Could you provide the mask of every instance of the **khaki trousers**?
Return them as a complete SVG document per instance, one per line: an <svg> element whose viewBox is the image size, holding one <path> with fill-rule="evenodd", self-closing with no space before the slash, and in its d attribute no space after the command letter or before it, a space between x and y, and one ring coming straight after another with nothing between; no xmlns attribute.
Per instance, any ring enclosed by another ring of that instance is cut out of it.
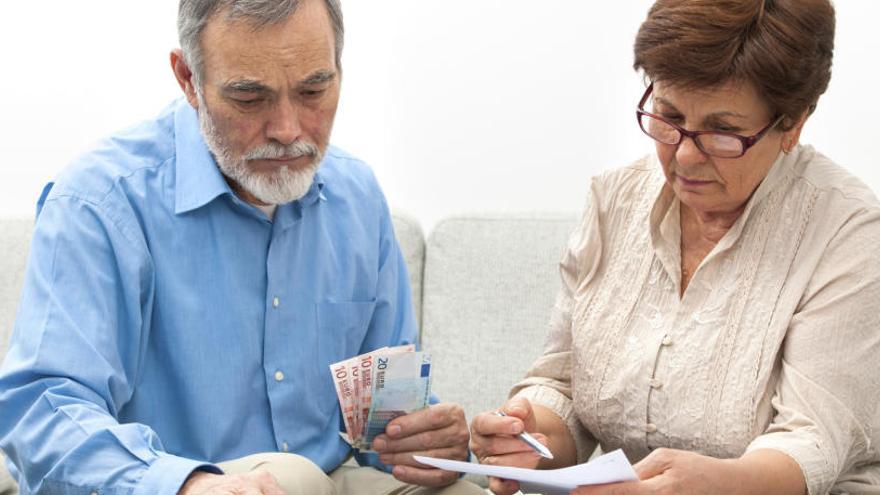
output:
<svg viewBox="0 0 880 495"><path fill-rule="evenodd" d="M429 488L410 485L399 481L389 474L370 467L361 467L354 465L343 465L327 475L316 465L306 458L295 454L281 453L262 453L218 464L226 474L241 474L259 469L271 472L287 495L479 495L486 495L485 490L469 482L460 480L449 486L441 488Z"/></svg>

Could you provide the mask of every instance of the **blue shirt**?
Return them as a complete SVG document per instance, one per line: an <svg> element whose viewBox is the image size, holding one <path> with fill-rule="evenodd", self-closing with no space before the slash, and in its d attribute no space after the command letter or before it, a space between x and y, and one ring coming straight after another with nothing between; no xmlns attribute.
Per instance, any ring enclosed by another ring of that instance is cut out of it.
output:
<svg viewBox="0 0 880 495"><path fill-rule="evenodd" d="M108 139L66 169L40 200L22 298L8 354L0 373L0 446L8 453L23 492L174 494L193 469L217 469L206 465L259 452L288 451L308 457L327 472L335 469L351 452L340 438L340 411L328 366L332 363L382 346L412 343L417 334L405 264L394 235L388 207L373 174L364 163L330 146L309 193L298 201L279 206L272 222L262 211L236 197L221 175L201 136L196 113L185 101L178 101L153 120Z"/></svg>

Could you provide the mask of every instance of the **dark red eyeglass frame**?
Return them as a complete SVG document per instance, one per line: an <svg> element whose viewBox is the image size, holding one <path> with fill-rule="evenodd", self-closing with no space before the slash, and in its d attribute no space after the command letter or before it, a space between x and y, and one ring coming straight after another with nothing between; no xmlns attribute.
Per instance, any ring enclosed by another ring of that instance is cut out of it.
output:
<svg viewBox="0 0 880 495"><path fill-rule="evenodd" d="M719 158L740 158L768 132L780 122L784 116L780 115L755 134L750 136L744 136L734 133L718 131L690 131L662 117L644 110L644 106L653 90L653 81L646 90L639 103L636 113L638 123L641 130L647 135L656 141L661 143L679 146L686 136L692 139L700 151L710 156L717 156L704 149L697 137L701 135L721 135L735 138L741 141L742 145L742 151L739 155L733 156L724 156ZM680 138L677 143L663 143L649 134L642 125L642 115L650 117L661 121L675 129L680 133Z"/></svg>

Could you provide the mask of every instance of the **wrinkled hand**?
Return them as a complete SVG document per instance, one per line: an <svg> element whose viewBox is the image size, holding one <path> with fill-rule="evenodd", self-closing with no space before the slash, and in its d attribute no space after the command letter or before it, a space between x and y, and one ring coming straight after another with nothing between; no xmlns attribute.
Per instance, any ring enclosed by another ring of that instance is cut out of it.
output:
<svg viewBox="0 0 880 495"><path fill-rule="evenodd" d="M234 475L220 475L204 472L196 472L191 475L177 495L285 495L274 476L268 472L259 469L244 474Z"/></svg>
<svg viewBox="0 0 880 495"><path fill-rule="evenodd" d="M539 433L532 433L537 426L533 408L528 400L523 398L512 398L500 410L506 413L507 417L497 416L493 411L480 414L473 419L471 426L471 449L482 464L519 467L533 469L537 467L541 459L540 455L516 436L524 431L531 433L535 439L544 444L548 444L546 436ZM510 495L520 490L518 481L490 477L490 490L497 495Z"/></svg>
<svg viewBox="0 0 880 495"><path fill-rule="evenodd" d="M571 493L575 495L664 495L668 494L683 495L706 495L731 493L736 481L731 479L726 464L734 461L718 459L686 451L667 449L657 449L634 466L640 481L578 488Z"/></svg>
<svg viewBox="0 0 880 495"><path fill-rule="evenodd" d="M457 404L441 403L392 420L387 426L384 434L377 436L372 443L373 449L378 452L383 463L394 466L392 472L395 478L406 483L428 486L445 486L458 480L458 473L438 469L418 463L413 458L413 454L440 458L466 461L469 455L468 448L469 433L463 409Z"/></svg>

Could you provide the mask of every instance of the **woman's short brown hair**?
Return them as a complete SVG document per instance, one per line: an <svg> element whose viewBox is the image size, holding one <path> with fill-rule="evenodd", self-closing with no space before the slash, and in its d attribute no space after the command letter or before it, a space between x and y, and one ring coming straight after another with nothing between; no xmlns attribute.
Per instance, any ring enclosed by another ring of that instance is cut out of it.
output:
<svg viewBox="0 0 880 495"><path fill-rule="evenodd" d="M835 12L830 0L657 0L650 10L636 37L634 68L642 71L649 79L687 88L709 88L734 80L751 83L774 114L785 116L783 127L790 128L804 113L813 111L819 98L826 90L830 80L834 42Z"/></svg>

